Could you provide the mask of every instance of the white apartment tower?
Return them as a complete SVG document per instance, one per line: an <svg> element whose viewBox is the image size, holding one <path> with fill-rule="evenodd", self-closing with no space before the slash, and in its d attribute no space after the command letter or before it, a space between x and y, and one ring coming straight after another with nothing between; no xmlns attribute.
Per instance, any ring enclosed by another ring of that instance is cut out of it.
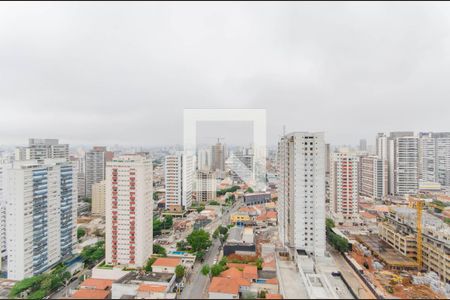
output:
<svg viewBox="0 0 450 300"><path fill-rule="evenodd" d="M166 209L177 207L182 209L186 209L190 207L192 203L192 190L194 170L192 155L188 155L181 153L173 155L169 155L165 157L165 171Z"/></svg>
<svg viewBox="0 0 450 300"><path fill-rule="evenodd" d="M387 137L385 133L378 133L376 139L376 155L383 160L387 161L388 159L388 141Z"/></svg>
<svg viewBox="0 0 450 300"><path fill-rule="evenodd" d="M28 147L17 147L15 153L15 160L19 161L24 160L37 160L41 162L45 159L52 158L63 158L67 160L69 159L69 144L59 144L58 139L40 139L30 138Z"/></svg>
<svg viewBox="0 0 450 300"><path fill-rule="evenodd" d="M91 150L85 153L85 161L84 165L85 171L85 197L92 198L92 187L95 183L99 183L105 179L105 168L107 159L106 158L106 147L102 147L96 146Z"/></svg>
<svg viewBox="0 0 450 300"><path fill-rule="evenodd" d="M0 158L0 266L1 264L1 258L7 256L6 239L6 199L5 195L6 181L6 174L7 170L12 166L7 159Z"/></svg>
<svg viewBox="0 0 450 300"><path fill-rule="evenodd" d="M18 161L8 171L6 187L7 209L7 232L8 278L14 280L21 280L42 273L71 255L77 242L76 233L77 203L77 191L74 166L63 158L59 159L45 159L42 163L36 160Z"/></svg>
<svg viewBox="0 0 450 300"><path fill-rule="evenodd" d="M106 216L105 259L107 264L118 265L122 265L132 267L140 267L144 266L148 258L152 254L153 236L152 232L153 204L152 196L153 182L152 174L153 169L151 160L144 156L135 154L136 155L125 155L117 157L108 162L106 168L106 187L105 206Z"/></svg>
<svg viewBox="0 0 450 300"><path fill-rule="evenodd" d="M325 146L323 133L295 132L282 137L278 144L279 192L278 208L280 240L291 252L302 251L315 256L323 256L325 251Z"/></svg>
<svg viewBox="0 0 450 300"><path fill-rule="evenodd" d="M387 176L387 161L384 160L377 156L361 156L360 159L360 177L361 181L360 186L360 195L371 198L377 200L381 200L387 196L388 179Z"/></svg>
<svg viewBox="0 0 450 300"><path fill-rule="evenodd" d="M359 217L358 197L359 195L359 157L354 154L346 153L333 153L331 157L330 178L330 202L332 215L335 216L339 223L343 223L348 221L355 220Z"/></svg>
<svg viewBox="0 0 450 300"><path fill-rule="evenodd" d="M419 133L419 176L420 180L428 182L437 182L444 186L450 186L450 133L446 132L440 133Z"/></svg>
<svg viewBox="0 0 450 300"><path fill-rule="evenodd" d="M418 189L419 174L418 163L418 138L414 136L401 136L403 137L398 137L393 140L393 144L394 148L393 152L394 156L394 183L394 195L416 194Z"/></svg>

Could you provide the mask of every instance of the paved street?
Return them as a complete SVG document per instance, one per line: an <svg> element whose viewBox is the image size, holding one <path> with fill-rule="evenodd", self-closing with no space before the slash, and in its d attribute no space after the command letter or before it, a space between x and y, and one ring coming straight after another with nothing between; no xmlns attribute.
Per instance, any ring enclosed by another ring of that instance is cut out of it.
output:
<svg viewBox="0 0 450 300"><path fill-rule="evenodd" d="M187 281L186 286L182 293L180 298L185 299L201 299L207 298L207 287L209 283L209 277L200 273L201 269L204 264L212 265L219 252L220 240L214 240L210 250L206 253L205 260L203 263L196 262L193 269L188 282ZM220 225L225 225L229 223L230 218L230 214L236 212L242 203L236 202L234 206L227 212L222 215L222 217L217 219L204 228L205 230L211 233Z"/></svg>
<svg viewBox="0 0 450 300"><path fill-rule="evenodd" d="M69 293L71 289L75 289L81 284L81 280L79 280L79 277L83 275L86 275L86 277L90 277L91 270L83 270L82 272L76 275L77 279L72 282L66 287L59 291L53 294L48 298L53 299L58 299L65 298L70 296Z"/></svg>
<svg viewBox="0 0 450 300"><path fill-rule="evenodd" d="M332 248L328 246L328 250L338 266L340 271L360 300L361 299L376 299L375 295L367 288L365 284L348 264L339 252Z"/></svg>

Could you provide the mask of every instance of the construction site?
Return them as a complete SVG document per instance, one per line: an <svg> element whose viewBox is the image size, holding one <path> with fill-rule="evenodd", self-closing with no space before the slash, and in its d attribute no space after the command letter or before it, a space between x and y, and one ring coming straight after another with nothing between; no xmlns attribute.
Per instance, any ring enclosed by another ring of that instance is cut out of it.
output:
<svg viewBox="0 0 450 300"><path fill-rule="evenodd" d="M353 240L350 256L361 267L360 272L372 284L380 295L387 298L393 297L415 299L425 298L432 299L450 298L450 226L440 219L427 211L428 207L423 199L410 197L408 206L391 206L384 219L379 224L379 234L359 235L351 235L349 240Z"/></svg>

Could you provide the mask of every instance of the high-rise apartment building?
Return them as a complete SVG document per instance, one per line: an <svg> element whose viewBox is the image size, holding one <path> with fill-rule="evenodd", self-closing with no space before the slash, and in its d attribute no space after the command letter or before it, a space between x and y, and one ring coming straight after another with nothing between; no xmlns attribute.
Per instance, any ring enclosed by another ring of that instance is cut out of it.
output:
<svg viewBox="0 0 450 300"><path fill-rule="evenodd" d="M377 156L361 156L360 159L360 188L360 195L374 199L381 200L387 196L388 179L387 176L387 161L384 160Z"/></svg>
<svg viewBox="0 0 450 300"><path fill-rule="evenodd" d="M6 188L7 208L6 212L7 232L8 273L8 279L18 280L42 273L71 255L77 242L76 236L77 198L77 191L74 168L72 164L62 157L61 159L45 159L42 163L35 160L19 161L15 162L12 168L8 170Z"/></svg>
<svg viewBox="0 0 450 300"><path fill-rule="evenodd" d="M53 158L63 158L67 160L69 159L69 144L59 144L58 139L40 139L30 138L28 147L17 147L15 153L15 160L19 161L24 160L37 160L42 162L44 159Z"/></svg>
<svg viewBox="0 0 450 300"><path fill-rule="evenodd" d="M278 203L279 233L281 241L291 252L302 251L315 256L323 256L325 251L325 146L323 133L295 132L282 137L278 144L278 162L279 178Z"/></svg>
<svg viewBox="0 0 450 300"><path fill-rule="evenodd" d="M216 144L211 147L211 170L216 171L216 170L223 171L225 170L225 145L221 143L218 141Z"/></svg>
<svg viewBox="0 0 450 300"><path fill-rule="evenodd" d="M330 208L332 214L339 223L343 223L351 220L355 220L359 218L358 195L359 197L359 157L354 154L338 152L340 153L333 153L331 157L330 178Z"/></svg>
<svg viewBox="0 0 450 300"><path fill-rule="evenodd" d="M388 159L388 139L385 133L378 133L376 139L376 155L383 160L387 161Z"/></svg>
<svg viewBox="0 0 450 300"><path fill-rule="evenodd" d="M446 132L440 133L419 133L419 177L421 181L436 182L444 186L450 186L450 133Z"/></svg>
<svg viewBox="0 0 450 300"><path fill-rule="evenodd" d="M393 165L394 169L393 173L394 177L394 195L417 194L419 180L418 157L418 138L412 135L413 136L403 136L394 138L393 143L394 164Z"/></svg>
<svg viewBox="0 0 450 300"><path fill-rule="evenodd" d="M7 159L0 158L0 260L7 255L6 240L6 198L5 194L6 182L6 174L7 170L12 166ZM1 260L0 263L1 266Z"/></svg>
<svg viewBox="0 0 450 300"><path fill-rule="evenodd" d="M173 155L169 155L165 157L165 171L166 209L172 209L176 208L181 209L186 209L190 207L192 203L192 189L194 172L192 156L180 153Z"/></svg>
<svg viewBox="0 0 450 300"><path fill-rule="evenodd" d="M196 174L196 199L197 203L208 203L208 202L216 199L216 177L214 172L210 171L198 170Z"/></svg>
<svg viewBox="0 0 450 300"><path fill-rule="evenodd" d="M92 187L91 211L93 215L105 217L105 203L106 185L105 181L102 181L98 183L95 183Z"/></svg>
<svg viewBox="0 0 450 300"><path fill-rule="evenodd" d="M101 182L105 179L105 169L106 163L111 152L107 152L106 147L95 146L92 150L85 153L85 161L84 165L85 171L85 197L92 198L92 188L93 184Z"/></svg>
<svg viewBox="0 0 450 300"><path fill-rule="evenodd" d="M118 265L122 265L132 267L143 267L152 252L153 237L152 230L153 201L152 194L153 187L152 178L153 169L151 160L144 155L123 155L112 159L106 166L106 176L105 183L106 187L105 206L105 215L106 222L105 229L106 233L105 242L105 259L107 264Z"/></svg>
<svg viewBox="0 0 450 300"><path fill-rule="evenodd" d="M200 170L207 171L211 169L211 149L199 149L197 155L197 166L198 170Z"/></svg>

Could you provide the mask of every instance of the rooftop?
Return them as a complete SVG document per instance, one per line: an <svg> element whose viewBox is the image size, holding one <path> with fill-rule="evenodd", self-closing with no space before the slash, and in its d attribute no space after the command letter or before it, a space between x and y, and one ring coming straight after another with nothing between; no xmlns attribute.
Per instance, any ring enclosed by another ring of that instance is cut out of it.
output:
<svg viewBox="0 0 450 300"><path fill-rule="evenodd" d="M125 284L139 284L143 282L143 281L152 282L166 282L166 283L170 282L170 281L174 275L173 273L143 272L129 272L128 274L116 281L116 283Z"/></svg>
<svg viewBox="0 0 450 300"><path fill-rule="evenodd" d="M164 266L171 267L175 267L181 264L181 262L182 262L180 258L158 258L154 263L152 266L161 266L166 267Z"/></svg>
<svg viewBox="0 0 450 300"><path fill-rule="evenodd" d="M213 277L213 278L209 287L209 292L220 293L230 294L237 295L239 292L239 285L237 281L233 279L222 277Z"/></svg>
<svg viewBox="0 0 450 300"><path fill-rule="evenodd" d="M163 285L147 284L143 283L139 285L138 291L141 292L165 292L167 288L168 287Z"/></svg>
<svg viewBox="0 0 450 300"><path fill-rule="evenodd" d="M107 299L109 296L110 292L108 291L101 290L81 289L82 290L78 290L70 297L73 299Z"/></svg>
<svg viewBox="0 0 450 300"><path fill-rule="evenodd" d="M88 278L80 284L80 288L88 289L105 290L111 287L113 282L113 280L103 279Z"/></svg>

